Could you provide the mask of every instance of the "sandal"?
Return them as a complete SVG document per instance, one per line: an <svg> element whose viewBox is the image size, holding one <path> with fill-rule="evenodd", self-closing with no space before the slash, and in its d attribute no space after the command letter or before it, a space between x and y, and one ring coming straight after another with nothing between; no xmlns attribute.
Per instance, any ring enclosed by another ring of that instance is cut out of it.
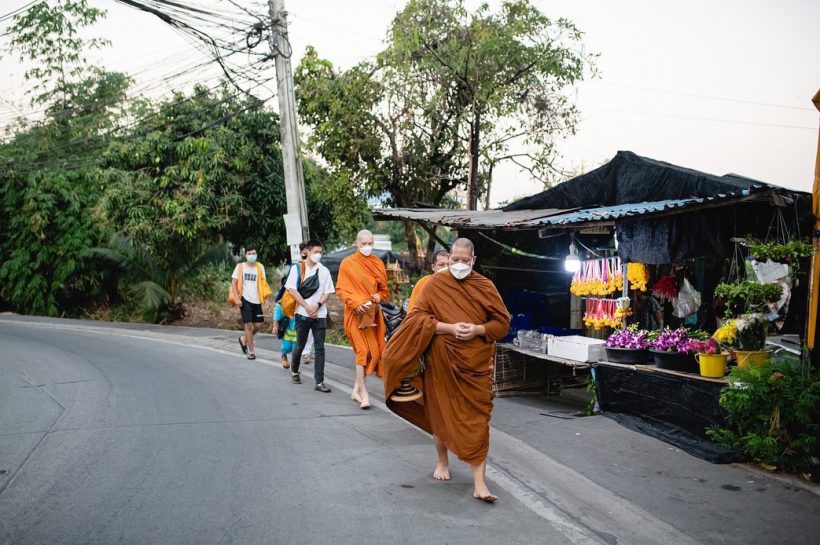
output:
<svg viewBox="0 0 820 545"><path fill-rule="evenodd" d="M241 335L238 339L239 344L244 355L248 353L248 349L246 345L242 342L242 338Z"/></svg>
<svg viewBox="0 0 820 545"><path fill-rule="evenodd" d="M290 366L288 359L286 355L282 355L281 358L281 363L284 369L288 369Z"/></svg>
<svg viewBox="0 0 820 545"><path fill-rule="evenodd" d="M247 357L248 360L254 360L256 359L256 355L251 353L252 354L248 354Z"/></svg>

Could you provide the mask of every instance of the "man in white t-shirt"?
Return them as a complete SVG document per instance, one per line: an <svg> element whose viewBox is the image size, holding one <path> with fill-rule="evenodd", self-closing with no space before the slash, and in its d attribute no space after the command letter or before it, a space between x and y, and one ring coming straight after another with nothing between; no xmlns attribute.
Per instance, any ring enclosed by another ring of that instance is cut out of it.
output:
<svg viewBox="0 0 820 545"><path fill-rule="evenodd" d="M231 286L237 306L239 306L244 329L244 335L239 337L239 343L243 352L247 355L248 359L256 359L254 343L254 337L264 322L264 316L262 306L264 301L260 299L262 292L261 287L262 281L259 277L260 274L264 276L265 272L264 266L257 262L257 252L256 248L248 247L245 252L246 261L237 265L233 272Z"/></svg>
<svg viewBox="0 0 820 545"><path fill-rule="evenodd" d="M292 382L301 385L299 370L302 354L309 333L312 333L314 342L314 366L315 390L327 393L331 391L324 381L325 350L324 346L327 323L327 308L325 303L331 294L335 292L331 275L328 269L320 263L323 247L321 243L315 240L311 240L306 243L308 258L305 262L306 266L304 278L297 289L298 267L291 268L285 286L297 302L296 319L297 343L292 358Z"/></svg>

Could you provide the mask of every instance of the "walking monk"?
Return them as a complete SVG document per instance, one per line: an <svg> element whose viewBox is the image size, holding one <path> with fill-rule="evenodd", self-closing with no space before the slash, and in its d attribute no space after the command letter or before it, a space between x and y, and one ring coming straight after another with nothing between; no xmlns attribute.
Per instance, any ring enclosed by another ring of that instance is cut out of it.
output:
<svg viewBox="0 0 820 545"><path fill-rule="evenodd" d="M449 264L449 253L445 250L441 250L436 252L433 258L433 262L431 267L433 273L447 271ZM419 279L414 287L409 299L406 311L409 313L413 308L424 285L433 275L428 275Z"/></svg>
<svg viewBox="0 0 820 545"><path fill-rule="evenodd" d="M345 258L340 265L336 287L336 292L344 303L344 330L353 347L356 361L356 379L351 398L360 403L361 409L368 409L370 405L366 384L366 376L374 373L382 377L381 358L385 343L386 328L379 303L387 300L389 296L385 266L381 260L372 254L373 246L373 234L367 230L363 230L358 233L356 242L357 252Z"/></svg>
<svg viewBox="0 0 820 545"><path fill-rule="evenodd" d="M438 458L433 477L439 480L450 480L448 450L471 466L474 482L473 497L491 503L499 499L488 490L485 478L486 461L489 445L489 422L493 404L491 385L496 341L504 337L509 330L510 316L493 283L472 270L475 260L473 243L461 237L452 246L449 261L449 274L435 274L429 279L415 302L415 306L391 338L384 355L385 375L385 398L391 410L434 436ZM398 402L390 397L406 377L415 377L412 384L423 392L419 400ZM418 359L424 360L424 370L419 378Z"/></svg>

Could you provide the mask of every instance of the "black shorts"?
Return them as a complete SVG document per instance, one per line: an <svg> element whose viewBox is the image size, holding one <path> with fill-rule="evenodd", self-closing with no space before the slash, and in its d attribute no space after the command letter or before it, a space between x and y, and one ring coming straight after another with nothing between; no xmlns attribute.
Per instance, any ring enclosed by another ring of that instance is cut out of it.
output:
<svg viewBox="0 0 820 545"><path fill-rule="evenodd" d="M241 304L241 317L243 323L259 323L264 322L264 316L262 306L261 304L250 303L242 297Z"/></svg>

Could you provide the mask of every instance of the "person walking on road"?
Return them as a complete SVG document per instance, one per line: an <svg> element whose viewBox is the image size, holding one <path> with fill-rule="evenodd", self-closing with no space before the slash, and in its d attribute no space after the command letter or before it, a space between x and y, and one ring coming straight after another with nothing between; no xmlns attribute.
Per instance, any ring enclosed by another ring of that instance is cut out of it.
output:
<svg viewBox="0 0 820 545"><path fill-rule="evenodd" d="M449 266L449 252L446 250L440 250L434 254L433 261L431 267L432 273L447 271ZM426 275L418 280L411 293L406 311L409 313L413 308L417 299L425 284L433 275Z"/></svg>
<svg viewBox="0 0 820 545"><path fill-rule="evenodd" d="M254 336L264 322L264 317L262 305L272 293L266 279L264 266L257 262L257 248L250 247L245 250L245 262L238 263L232 274L231 289L231 302L235 305L240 307L241 318L244 325L244 334L239 337L239 343L243 353L251 360L256 359Z"/></svg>
<svg viewBox="0 0 820 545"><path fill-rule="evenodd" d="M471 466L474 482L474 498L490 503L499 499L489 491L486 482L486 459L489 447L489 422L493 405L492 376L495 354L495 342L507 335L511 317L492 281L471 270L475 262L473 243L461 237L452 245L449 263L450 274L436 274L431 277L418 297L414 308L391 338L384 355L385 375L385 398L390 409L415 425L433 435L438 458L433 477L438 480L450 480L448 450ZM422 399L410 401L396 400L393 395L407 377L414 377L413 386L422 391ZM419 378L419 358L423 358L426 365Z"/></svg>
<svg viewBox="0 0 820 545"><path fill-rule="evenodd" d="M272 334L280 339L280 360L284 369L291 367L287 356L294 351L297 340L295 315L289 316L285 313L280 302L285 289L286 276L282 280L282 287L277 297L273 317Z"/></svg>
<svg viewBox="0 0 820 545"><path fill-rule="evenodd" d="M367 410L370 406L369 397L366 386L366 376L374 373L382 377L381 364L381 357L385 344L386 326L381 312L380 303L387 300L389 296L386 270L383 262L376 256L372 255L374 238L370 231L363 230L358 233L356 242L357 252L343 259L338 274L337 291L344 304L344 330L355 352L356 374L355 384L351 398L360 404L360 408Z"/></svg>
<svg viewBox="0 0 820 545"><path fill-rule="evenodd" d="M327 313L326 301L335 290L329 270L321 262L323 246L318 240L307 241L306 247L308 258L305 263L304 278L300 279L300 267L292 267L285 285L291 295L297 301L296 320L297 343L291 359L292 383L301 384L301 379L299 371L302 353L309 333L313 333L315 358L314 367L315 390L327 393L331 391L324 381L325 348L324 344L327 325Z"/></svg>

